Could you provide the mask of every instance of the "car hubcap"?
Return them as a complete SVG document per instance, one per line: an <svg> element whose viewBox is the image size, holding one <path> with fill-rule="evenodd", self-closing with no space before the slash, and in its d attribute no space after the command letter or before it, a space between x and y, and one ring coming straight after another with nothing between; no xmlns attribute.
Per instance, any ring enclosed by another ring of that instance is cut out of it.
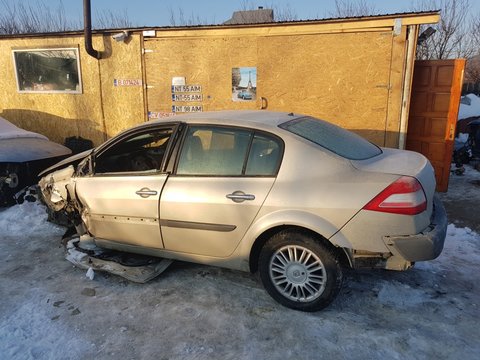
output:
<svg viewBox="0 0 480 360"><path fill-rule="evenodd" d="M275 287L282 295L291 300L299 302L309 302L319 297L324 292L326 281L326 271L319 257L307 248L300 246L289 245L281 248L274 253L270 262L270 276Z"/></svg>

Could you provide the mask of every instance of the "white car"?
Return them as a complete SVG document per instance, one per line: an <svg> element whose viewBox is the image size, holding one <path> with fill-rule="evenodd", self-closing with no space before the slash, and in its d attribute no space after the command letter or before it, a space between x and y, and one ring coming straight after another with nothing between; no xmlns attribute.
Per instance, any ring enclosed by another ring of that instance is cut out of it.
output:
<svg viewBox="0 0 480 360"><path fill-rule="evenodd" d="M445 211L440 201L434 196L435 180L432 165L419 153L377 147L359 136L322 120L302 115L261 111L220 111L176 116L167 120L148 122L124 132L91 151L66 160L45 172L40 185L48 205L54 210L67 212L81 236L90 236L98 246L127 252L200 263L259 273L265 288L274 299L291 308L306 311L314 311L324 308L335 298L342 284L342 267L376 267L399 270L408 269L414 262L435 259L443 249L447 223Z"/></svg>
<svg viewBox="0 0 480 360"><path fill-rule="evenodd" d="M50 141L43 135L25 130L17 127L5 119L0 116L0 206L10 205L15 203L15 194L23 188L37 183L39 172L56 163L61 159L71 154L71 150L62 145Z"/></svg>

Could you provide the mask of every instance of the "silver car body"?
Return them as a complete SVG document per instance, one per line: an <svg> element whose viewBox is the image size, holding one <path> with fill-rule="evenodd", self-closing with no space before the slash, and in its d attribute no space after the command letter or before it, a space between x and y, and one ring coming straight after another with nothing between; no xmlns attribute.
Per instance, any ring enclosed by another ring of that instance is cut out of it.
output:
<svg viewBox="0 0 480 360"><path fill-rule="evenodd" d="M48 205L55 210L66 210L78 214L77 228L80 234L89 232L98 246L124 251L213 265L248 271L255 270L259 249L271 233L281 228L293 227L314 233L337 248L341 257L353 267L370 266L401 270L408 268L416 261L432 259L439 255L443 247L446 225L445 212L440 202L434 198L435 180L433 170L427 159L418 153L382 148L380 154L364 160L349 160L278 126L294 119L300 119L301 115L260 111L223 111L181 115L170 119L143 124L122 134L96 149L92 154L82 154L86 157L76 168L64 161L59 171L54 168L46 171L40 185ZM276 176L202 176L177 174L178 158L182 150L184 133L189 127L203 124L226 127L252 129L281 139L283 155ZM167 151L169 156L162 170L140 173L120 173L109 176L95 173L95 156L122 137L165 124L171 124L173 131ZM402 176L415 177L422 186L427 202L427 208L417 215L403 215L366 210L365 205Z"/></svg>

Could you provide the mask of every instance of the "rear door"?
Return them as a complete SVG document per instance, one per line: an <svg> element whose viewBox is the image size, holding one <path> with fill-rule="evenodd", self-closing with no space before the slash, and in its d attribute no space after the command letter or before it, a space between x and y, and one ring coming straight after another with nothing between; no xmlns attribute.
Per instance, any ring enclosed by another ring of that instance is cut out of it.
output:
<svg viewBox="0 0 480 360"><path fill-rule="evenodd" d="M219 257L226 257L232 253L244 235L257 214L274 183L283 152L283 142L275 136L246 129L232 127L200 125L190 127L186 133L174 175L170 176L163 190L160 203L161 230L166 249L171 251Z"/></svg>
<svg viewBox="0 0 480 360"><path fill-rule="evenodd" d="M447 192L454 137L462 86L465 60L451 60L415 61L415 63L409 120L407 134L406 149L420 152L428 158L434 167L437 185L437 191Z"/></svg>

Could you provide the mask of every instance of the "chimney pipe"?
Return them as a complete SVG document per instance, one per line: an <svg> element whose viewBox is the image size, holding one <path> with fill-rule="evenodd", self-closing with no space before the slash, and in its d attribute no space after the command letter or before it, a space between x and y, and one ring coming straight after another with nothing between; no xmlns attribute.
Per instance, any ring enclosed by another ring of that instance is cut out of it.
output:
<svg viewBox="0 0 480 360"><path fill-rule="evenodd" d="M92 41L91 15L91 7L90 0L83 0L84 10L84 33L85 49L88 54L93 57L97 59L101 59L101 54L93 48Z"/></svg>

